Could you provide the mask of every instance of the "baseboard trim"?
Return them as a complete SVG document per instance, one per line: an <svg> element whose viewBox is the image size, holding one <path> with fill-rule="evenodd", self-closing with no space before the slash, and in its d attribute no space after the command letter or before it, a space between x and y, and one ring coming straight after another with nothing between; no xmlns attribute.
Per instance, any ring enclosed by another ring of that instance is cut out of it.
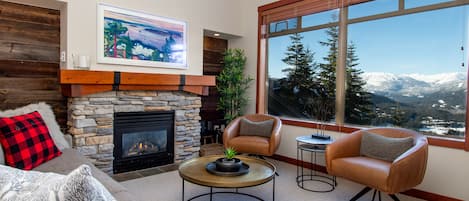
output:
<svg viewBox="0 0 469 201"><path fill-rule="evenodd" d="M426 200L451 201L464 201L462 200L445 196L429 192L416 189L412 189L401 193L402 194L413 197ZM271 157L271 158L288 163L294 165L296 165L300 162L296 159L276 154ZM311 169L313 168L318 171L325 173L327 173L327 170L325 166L309 163L311 162L304 162L304 166Z"/></svg>

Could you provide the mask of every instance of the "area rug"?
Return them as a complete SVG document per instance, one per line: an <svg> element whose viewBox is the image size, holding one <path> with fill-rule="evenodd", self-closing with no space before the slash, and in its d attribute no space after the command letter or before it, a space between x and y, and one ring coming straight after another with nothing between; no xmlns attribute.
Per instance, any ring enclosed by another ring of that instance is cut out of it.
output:
<svg viewBox="0 0 469 201"><path fill-rule="evenodd" d="M275 192L275 201L343 201L348 200L365 187L350 181L338 178L338 184L335 190L325 193L317 193L304 190L298 187L295 180L296 176L296 166L278 161L270 161L277 166L279 176L276 177ZM127 181L121 183L141 201L181 201L182 195L182 180L177 171L173 171L164 173ZM272 182L267 183L259 186L239 189L239 192L255 195L267 201L272 199ZM208 187L199 186L185 181L185 200L191 197L211 191ZM255 199L246 196L225 194L215 194L213 201L250 201ZM319 182L305 182L305 187L321 190L329 187ZM401 201L420 201L418 199L400 194L398 196ZM360 201L369 201L372 197L372 191L360 199ZM210 199L207 196L194 199L194 201L206 201ZM214 189L214 192L221 191L234 191L234 189ZM383 194L381 199L385 201L391 200L387 195Z"/></svg>

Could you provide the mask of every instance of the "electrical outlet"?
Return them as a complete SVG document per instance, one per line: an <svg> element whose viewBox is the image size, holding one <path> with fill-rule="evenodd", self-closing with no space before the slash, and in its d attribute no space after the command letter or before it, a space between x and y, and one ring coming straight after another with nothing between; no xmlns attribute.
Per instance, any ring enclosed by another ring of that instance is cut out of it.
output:
<svg viewBox="0 0 469 201"><path fill-rule="evenodd" d="M66 60L66 51L62 51L60 54L60 61L62 62L66 62L67 58Z"/></svg>

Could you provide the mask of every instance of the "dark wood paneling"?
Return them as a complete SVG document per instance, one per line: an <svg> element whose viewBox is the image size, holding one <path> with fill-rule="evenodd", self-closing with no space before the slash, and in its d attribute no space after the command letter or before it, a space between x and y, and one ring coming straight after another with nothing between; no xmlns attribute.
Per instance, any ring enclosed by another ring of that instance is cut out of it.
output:
<svg viewBox="0 0 469 201"><path fill-rule="evenodd" d="M59 70L59 66L58 61L54 63L50 63L37 61L26 61L4 60L0 60L0 76L11 77L48 77L57 78Z"/></svg>
<svg viewBox="0 0 469 201"><path fill-rule="evenodd" d="M11 89L0 89L0 104L9 104L26 103L24 104L33 103L39 101L50 101L54 102L63 100L63 99L62 95L55 90L19 90L13 89L9 88Z"/></svg>
<svg viewBox="0 0 469 201"><path fill-rule="evenodd" d="M61 95L59 88L60 85L58 80L59 64L60 30L60 13L59 11L0 1L0 110L13 109L33 103L41 102L45 102L52 106L57 121L62 128L66 128L67 116L67 99Z"/></svg>
<svg viewBox="0 0 469 201"><path fill-rule="evenodd" d="M222 64L204 64L203 67L203 74L206 75L217 75L221 72L222 68Z"/></svg>
<svg viewBox="0 0 469 201"><path fill-rule="evenodd" d="M208 50L204 50L203 53L203 62L204 64L221 65L221 64L223 60L223 52L219 52Z"/></svg>
<svg viewBox="0 0 469 201"><path fill-rule="evenodd" d="M20 60L39 61L50 62L59 61L59 51L60 51L59 47L55 47L38 45L25 44L21 43L4 41L0 40L0 60Z"/></svg>
<svg viewBox="0 0 469 201"><path fill-rule="evenodd" d="M54 27L29 22L19 22L7 19L2 19L0 16L0 37L3 41L7 41L28 44L42 45L45 46L59 47L60 35L59 36L60 27Z"/></svg>
<svg viewBox="0 0 469 201"><path fill-rule="evenodd" d="M34 90L47 90L58 91L59 87L59 84L57 78L31 78L25 77L27 78L19 77L21 78L15 77L0 77L0 84L1 88L7 89Z"/></svg>
<svg viewBox="0 0 469 201"><path fill-rule="evenodd" d="M217 76L222 71L223 63L222 65L224 51L228 48L228 41L223 39L216 38L210 37L204 37L203 65L203 71L204 75L212 75ZM223 112L216 110L219 97L216 87L209 87L208 92L208 96L202 97L202 106L200 114L203 120L209 120L211 121L225 118Z"/></svg>
<svg viewBox="0 0 469 201"><path fill-rule="evenodd" d="M51 26L60 27L60 11L56 10L36 7L13 3L10 2L0 1L0 16L4 19L10 19L19 22L29 22Z"/></svg>
<svg viewBox="0 0 469 201"><path fill-rule="evenodd" d="M228 41L224 39L209 37L204 37L204 45L203 49L205 50L209 50L217 52L223 52L227 49L228 45Z"/></svg>

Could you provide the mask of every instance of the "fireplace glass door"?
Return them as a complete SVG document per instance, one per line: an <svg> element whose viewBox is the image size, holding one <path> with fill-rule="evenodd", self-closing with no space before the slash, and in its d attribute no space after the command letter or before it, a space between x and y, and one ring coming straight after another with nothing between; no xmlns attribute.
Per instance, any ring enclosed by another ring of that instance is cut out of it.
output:
<svg viewBox="0 0 469 201"><path fill-rule="evenodd" d="M160 111L158 112L138 112L116 113L114 117L114 163L114 173L117 173L146 168L173 163L174 159L174 111Z"/></svg>
<svg viewBox="0 0 469 201"><path fill-rule="evenodd" d="M137 156L157 153L162 152L166 152L167 148L167 134L166 130L157 130L155 131L148 131L136 132L124 133L122 139L122 158Z"/></svg>

